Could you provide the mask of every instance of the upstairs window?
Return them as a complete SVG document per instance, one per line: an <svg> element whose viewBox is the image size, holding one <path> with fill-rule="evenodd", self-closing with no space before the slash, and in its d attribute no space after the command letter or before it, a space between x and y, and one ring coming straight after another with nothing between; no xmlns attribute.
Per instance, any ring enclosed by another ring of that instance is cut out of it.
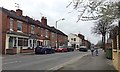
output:
<svg viewBox="0 0 120 72"><path fill-rule="evenodd" d="M22 22L21 21L17 21L18 23L18 25L17 30L21 32L22 32Z"/></svg>
<svg viewBox="0 0 120 72"><path fill-rule="evenodd" d="M49 37L49 34L47 29L46 32L46 37Z"/></svg>
<svg viewBox="0 0 120 72"><path fill-rule="evenodd" d="M52 38L54 38L54 33L52 33Z"/></svg>
<svg viewBox="0 0 120 72"><path fill-rule="evenodd" d="M34 34L34 32L35 26L33 25L31 25L31 33Z"/></svg>
<svg viewBox="0 0 120 72"><path fill-rule="evenodd" d="M74 38L74 41L76 41L76 38Z"/></svg>
<svg viewBox="0 0 120 72"><path fill-rule="evenodd" d="M42 28L38 27L39 31L38 30L38 35L41 35L41 29Z"/></svg>
<svg viewBox="0 0 120 72"><path fill-rule="evenodd" d="M70 39L73 40L73 38Z"/></svg>
<svg viewBox="0 0 120 72"><path fill-rule="evenodd" d="M13 30L13 20L14 19L10 18L10 30Z"/></svg>

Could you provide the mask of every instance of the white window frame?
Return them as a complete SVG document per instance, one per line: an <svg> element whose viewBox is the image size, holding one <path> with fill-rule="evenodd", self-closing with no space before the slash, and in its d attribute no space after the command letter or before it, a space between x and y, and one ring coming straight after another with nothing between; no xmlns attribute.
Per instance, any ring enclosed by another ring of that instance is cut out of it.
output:
<svg viewBox="0 0 120 72"><path fill-rule="evenodd" d="M48 38L49 37L49 33L47 29L46 30L46 37Z"/></svg>
<svg viewBox="0 0 120 72"><path fill-rule="evenodd" d="M35 30L35 25L31 25L31 33L34 34L35 34L34 28ZM33 29L32 30L32 28L33 28Z"/></svg>
<svg viewBox="0 0 120 72"><path fill-rule="evenodd" d="M52 38L54 38L55 37L53 32L52 34Z"/></svg>
<svg viewBox="0 0 120 72"><path fill-rule="evenodd" d="M10 18L10 31L13 31L13 18Z"/></svg>

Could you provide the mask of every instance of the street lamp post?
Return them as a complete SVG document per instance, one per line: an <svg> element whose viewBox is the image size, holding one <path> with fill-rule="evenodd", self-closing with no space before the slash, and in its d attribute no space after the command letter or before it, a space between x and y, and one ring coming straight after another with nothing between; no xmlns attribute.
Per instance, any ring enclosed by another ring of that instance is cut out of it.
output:
<svg viewBox="0 0 120 72"><path fill-rule="evenodd" d="M120 18L118 18L118 27L117 31L118 39L118 48L120 51ZM120 12L120 7L118 7L119 10L118 11Z"/></svg>
<svg viewBox="0 0 120 72"><path fill-rule="evenodd" d="M58 39L57 29L56 32L56 37L57 41L56 39L57 47L58 49L59 45L58 42L59 44ZM56 30L57 28L57 23L62 20L66 20L63 18L56 21Z"/></svg>

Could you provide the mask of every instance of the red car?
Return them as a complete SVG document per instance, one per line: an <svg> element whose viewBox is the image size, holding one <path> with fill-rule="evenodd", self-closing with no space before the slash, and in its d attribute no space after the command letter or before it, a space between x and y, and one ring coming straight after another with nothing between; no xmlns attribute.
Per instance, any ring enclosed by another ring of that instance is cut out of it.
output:
<svg viewBox="0 0 120 72"><path fill-rule="evenodd" d="M68 52L68 49L66 47L62 46L60 46L60 47L55 49L56 52Z"/></svg>

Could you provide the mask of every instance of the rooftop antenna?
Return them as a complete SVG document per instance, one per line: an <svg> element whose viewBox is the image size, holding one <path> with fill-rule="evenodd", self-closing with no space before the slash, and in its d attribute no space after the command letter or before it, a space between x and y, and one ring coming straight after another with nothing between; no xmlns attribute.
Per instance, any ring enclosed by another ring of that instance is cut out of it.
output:
<svg viewBox="0 0 120 72"><path fill-rule="evenodd" d="M16 3L15 2L15 7L19 9L20 8L20 4Z"/></svg>

